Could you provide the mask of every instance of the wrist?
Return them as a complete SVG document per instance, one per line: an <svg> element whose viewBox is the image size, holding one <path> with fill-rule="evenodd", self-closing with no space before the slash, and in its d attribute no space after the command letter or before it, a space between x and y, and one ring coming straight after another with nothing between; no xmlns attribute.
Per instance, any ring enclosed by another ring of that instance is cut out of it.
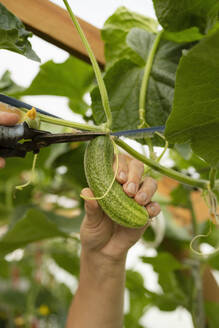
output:
<svg viewBox="0 0 219 328"><path fill-rule="evenodd" d="M99 251L88 250L88 249L82 247L81 257L80 264L81 269L80 270L80 280L84 277L87 279L91 279L95 276L96 280L99 284L107 279L116 278L120 275L122 275L125 271L126 254L117 258L112 256L106 255Z"/></svg>

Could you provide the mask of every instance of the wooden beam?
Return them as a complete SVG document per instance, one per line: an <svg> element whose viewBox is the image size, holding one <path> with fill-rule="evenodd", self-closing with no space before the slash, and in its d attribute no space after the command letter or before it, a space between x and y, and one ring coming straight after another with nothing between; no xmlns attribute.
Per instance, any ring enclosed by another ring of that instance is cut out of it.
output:
<svg viewBox="0 0 219 328"><path fill-rule="evenodd" d="M71 54L89 62L89 59L86 51L71 20L67 11L47 0L1 0L1 3L6 6L6 8L20 18L27 27L30 30L35 34L45 40L65 50ZM79 21L93 50L97 60L102 67L105 63L104 54L104 49L103 42L100 35L100 30L82 19L78 18Z"/></svg>

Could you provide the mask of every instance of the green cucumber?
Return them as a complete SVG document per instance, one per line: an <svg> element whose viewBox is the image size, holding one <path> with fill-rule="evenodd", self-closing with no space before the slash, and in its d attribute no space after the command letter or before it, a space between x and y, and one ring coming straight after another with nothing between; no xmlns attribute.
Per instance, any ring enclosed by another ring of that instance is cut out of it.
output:
<svg viewBox="0 0 219 328"><path fill-rule="evenodd" d="M114 177L114 172L112 167L114 156L114 150L112 142L109 136L99 136L89 142L85 152L84 163L86 177L89 186L93 192L95 197L100 197L104 195L112 182ZM135 228L139 228L145 225L149 217L146 208L140 205L133 199L128 196L123 190L122 186L116 181L114 181L113 185L104 198L98 200L99 204L105 213L114 221L123 226Z"/></svg>

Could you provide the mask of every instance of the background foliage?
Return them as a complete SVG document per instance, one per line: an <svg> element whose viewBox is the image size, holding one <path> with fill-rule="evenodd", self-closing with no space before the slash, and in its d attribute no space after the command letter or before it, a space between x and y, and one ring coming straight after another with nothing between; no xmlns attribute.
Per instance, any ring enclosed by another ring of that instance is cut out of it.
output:
<svg viewBox="0 0 219 328"><path fill-rule="evenodd" d="M68 308L73 296L69 287L58 281L53 269L55 264L70 274L77 283L79 272L80 241L78 235L83 214L83 203L79 196L81 189L87 185L83 169L84 143L53 146L42 150L38 159L35 182L21 192L15 191L15 187L29 179L33 156L29 153L25 159L15 159L8 159L6 168L0 171L0 225L1 229L0 250L0 327L64 327ZM219 70L219 48L218 1L191 1L153 0L158 20L165 30L156 53L150 75L146 103L146 121L152 126L166 124L166 136L171 145L170 155L174 169L187 175L191 173L191 166L201 179L208 179L211 167L217 168L219 160L218 144L219 118L218 100ZM219 256L218 252L206 257L198 257L189 249L189 245L195 234L209 232L208 216L203 224L180 226L176 221L169 207L184 208L194 217L192 196L197 190L185 185L177 185L168 199L157 194L157 200L161 203L165 224L165 230L159 243L154 243L157 255L153 257L142 256L141 261L151 265L157 274L161 292L156 294L145 287L144 279L138 271L127 270L126 286L129 296L129 311L125 315L125 328L142 328L141 318L153 305L164 311L172 311L178 307L183 307L191 313L195 327L218 328L218 303L211 301L204 302L197 286L201 284L200 272L210 269L219 270ZM144 68L158 29L158 22L121 7L107 20L102 30L102 37L105 43L106 69L104 76L113 116L113 130L134 129L139 126L139 95ZM105 116L91 66L70 56L65 62L58 64L50 61L42 65L38 74L27 89L17 85L12 80L8 71L4 73L0 81L0 92L20 98L25 95L52 95L67 97L72 111L81 115L86 122L99 124L105 121ZM33 60L39 60L33 51L28 40L30 33L25 30L23 24L0 4L0 47L20 53ZM219 236L218 229L213 224L211 233L203 240L214 248L218 248ZM149 228L142 239L148 243L156 240L156 229ZM56 132L66 129L43 124L41 128ZM92 115L84 96L91 91ZM161 145L155 137L152 143ZM201 317L205 314L207 324ZM13 255L7 254L19 250Z"/></svg>

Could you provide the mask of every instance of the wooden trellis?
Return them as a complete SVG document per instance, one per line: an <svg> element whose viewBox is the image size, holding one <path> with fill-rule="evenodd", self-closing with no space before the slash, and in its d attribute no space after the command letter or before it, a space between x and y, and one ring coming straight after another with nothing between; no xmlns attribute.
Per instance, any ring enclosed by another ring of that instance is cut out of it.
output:
<svg viewBox="0 0 219 328"><path fill-rule="evenodd" d="M1 0L1 3L5 5L9 10L22 20L26 27L36 35L49 42L65 50L71 54L84 60L89 62L89 59L86 51L75 28L74 27L67 11L47 0ZM100 35L100 30L94 26L79 18L78 19L81 25L91 46L96 58L101 66L104 66L105 61L104 56L104 49L103 42Z"/></svg>

